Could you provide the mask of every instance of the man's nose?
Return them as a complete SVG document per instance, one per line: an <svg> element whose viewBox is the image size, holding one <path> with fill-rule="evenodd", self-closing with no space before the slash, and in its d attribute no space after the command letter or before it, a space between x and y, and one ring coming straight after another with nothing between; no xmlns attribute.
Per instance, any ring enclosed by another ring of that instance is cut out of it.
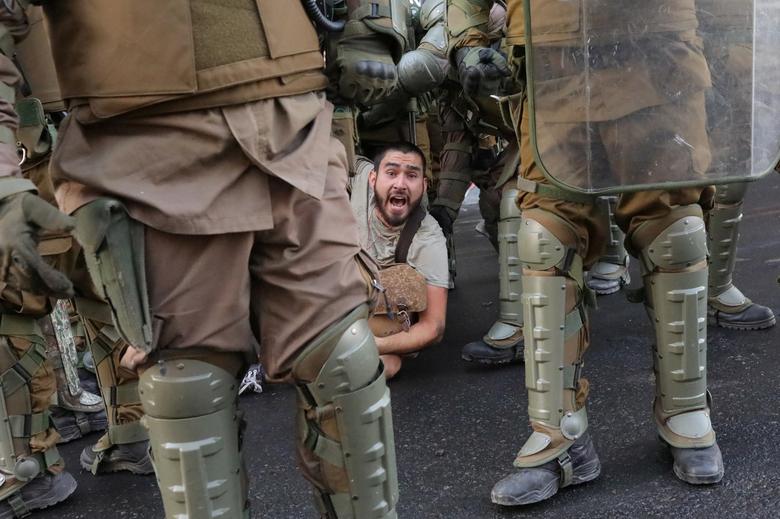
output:
<svg viewBox="0 0 780 519"><path fill-rule="evenodd" d="M401 174L396 176L393 180L393 188L398 189L408 189L408 180L405 175Z"/></svg>

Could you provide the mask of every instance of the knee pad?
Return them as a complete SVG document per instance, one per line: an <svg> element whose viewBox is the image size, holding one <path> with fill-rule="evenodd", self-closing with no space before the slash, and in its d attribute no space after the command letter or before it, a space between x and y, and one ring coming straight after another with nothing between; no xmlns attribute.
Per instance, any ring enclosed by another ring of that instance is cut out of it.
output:
<svg viewBox="0 0 780 519"><path fill-rule="evenodd" d="M670 272L687 270L706 260L708 255L705 227L703 219L697 216L683 216L664 229L644 248L640 252L645 272L650 273L660 271Z"/></svg>
<svg viewBox="0 0 780 519"><path fill-rule="evenodd" d="M395 518L398 489L389 392L374 341L366 320L367 307L361 306L325 331L302 352L292 368L298 391L300 446L299 450L307 477L316 487L321 514L330 519Z"/></svg>
<svg viewBox="0 0 780 519"><path fill-rule="evenodd" d="M167 517L194 518L243 517L246 511L246 490L240 451L240 418L237 411L237 380L232 374L210 363L188 359L162 361L147 370L140 377L140 395L146 414L142 420L148 429L153 463Z"/></svg>

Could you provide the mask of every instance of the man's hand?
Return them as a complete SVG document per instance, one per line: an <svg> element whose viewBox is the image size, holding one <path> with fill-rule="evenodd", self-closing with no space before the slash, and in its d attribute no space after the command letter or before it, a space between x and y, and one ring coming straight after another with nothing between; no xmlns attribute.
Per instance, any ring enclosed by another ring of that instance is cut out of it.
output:
<svg viewBox="0 0 780 519"><path fill-rule="evenodd" d="M23 192L12 195L0 200L0 281L13 288L41 295L47 295L60 298L73 297L73 286L70 280L63 274L47 264L37 250L37 242L40 231L63 234L71 232L75 227L74 220L31 192Z"/></svg>
<svg viewBox="0 0 780 519"><path fill-rule="evenodd" d="M465 94L471 97L483 97L499 94L501 84L504 79L510 76L510 71L505 56L492 48L484 47L464 47L456 51L456 57L460 82Z"/></svg>
<svg viewBox="0 0 780 519"><path fill-rule="evenodd" d="M128 346L122 356L120 362L120 366L134 372L138 365L143 363L147 360L148 355L142 351L132 346Z"/></svg>
<svg viewBox="0 0 780 519"><path fill-rule="evenodd" d="M344 31L338 42L336 63L339 71L339 93L341 97L365 105L373 104L385 98L396 88L397 82L396 66L387 43L387 39L368 27L364 22L353 20L346 23Z"/></svg>

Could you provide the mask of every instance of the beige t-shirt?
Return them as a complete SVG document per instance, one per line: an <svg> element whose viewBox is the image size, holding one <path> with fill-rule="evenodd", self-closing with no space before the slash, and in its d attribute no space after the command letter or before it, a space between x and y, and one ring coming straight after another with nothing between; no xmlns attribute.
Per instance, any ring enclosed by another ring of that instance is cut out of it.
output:
<svg viewBox="0 0 780 519"><path fill-rule="evenodd" d="M352 209L357 219L361 245L382 268L394 264L395 251L403 225L395 227L388 227L376 217L373 189L369 187L368 176L373 164L363 157L358 157L355 176L350 180ZM444 236L437 222L430 214L426 214L410 245L406 262L423 275L428 285L444 288L449 288L449 273L446 243Z"/></svg>

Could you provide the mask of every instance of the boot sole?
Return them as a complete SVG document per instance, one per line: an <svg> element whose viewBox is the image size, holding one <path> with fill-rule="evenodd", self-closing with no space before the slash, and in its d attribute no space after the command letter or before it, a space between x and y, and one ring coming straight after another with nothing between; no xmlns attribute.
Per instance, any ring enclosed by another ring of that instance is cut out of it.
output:
<svg viewBox="0 0 780 519"><path fill-rule="evenodd" d="M53 485L46 494L40 495L24 501L27 508L31 511L44 509L57 504L65 500L73 494L77 487L77 483L73 476L67 472L63 472L56 476L58 483ZM7 513L0 514L0 519L13 519L18 516L10 509Z"/></svg>
<svg viewBox="0 0 780 519"><path fill-rule="evenodd" d="M490 359L470 356L461 354L461 357L463 361L474 363L486 365L503 365L518 362L522 362L522 356L515 358L514 356L506 358L500 359Z"/></svg>
<svg viewBox="0 0 780 519"><path fill-rule="evenodd" d="M716 473L708 475L694 475L684 474L675 464L673 467L673 471L676 477L682 481L692 485L709 485L719 483L722 479L724 475L724 471L722 470Z"/></svg>
<svg viewBox="0 0 780 519"><path fill-rule="evenodd" d="M519 506L533 504L548 499L557 493L560 488L558 479L554 479L546 486L542 489L528 493L520 497L500 496L491 492L491 501L496 504L503 506ZM600 475L601 469L600 461L597 457L596 459L580 466L573 473L572 481L569 486L573 486L586 483L595 479Z"/></svg>
<svg viewBox="0 0 780 519"><path fill-rule="evenodd" d="M125 471L138 475L148 475L154 473L154 469L150 459L148 458L136 462L132 462L124 460L118 461L113 461L107 460L102 462L98 467L97 474L111 473ZM88 471L92 471L92 460L82 455L79 460L82 468Z"/></svg>
<svg viewBox="0 0 780 519"><path fill-rule="evenodd" d="M617 287L611 287L607 289L595 289L591 288L597 295L601 296L606 295L610 295L618 292L622 288L619 286L615 286Z"/></svg>
<svg viewBox="0 0 780 519"><path fill-rule="evenodd" d="M761 330L770 328L776 325L776 318L774 317L760 321L748 323L734 323L720 320L713 316L708 316L708 320L709 324L717 326L726 329L742 331Z"/></svg>

